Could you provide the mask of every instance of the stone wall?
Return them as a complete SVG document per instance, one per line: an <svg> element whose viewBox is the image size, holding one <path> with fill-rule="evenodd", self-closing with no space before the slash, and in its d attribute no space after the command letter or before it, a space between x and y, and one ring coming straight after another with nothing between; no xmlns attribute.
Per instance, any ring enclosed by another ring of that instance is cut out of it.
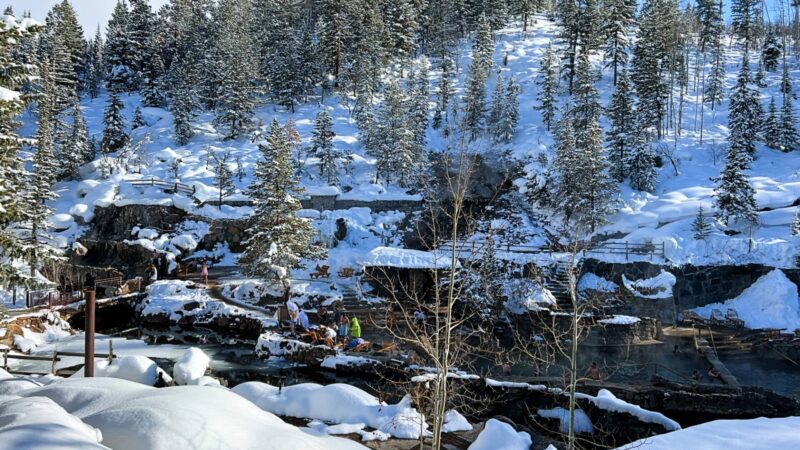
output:
<svg viewBox="0 0 800 450"><path fill-rule="evenodd" d="M402 211L406 212L419 210L423 201L417 200L400 199L394 200L368 200L346 199L339 199L337 195L316 195L307 197L301 199L301 204L304 209L310 209L320 211L342 210L357 207L365 207L370 208L373 212L394 211ZM223 204L237 207L254 205L251 200L224 200ZM219 200L210 200L203 203L204 205L219 206Z"/></svg>

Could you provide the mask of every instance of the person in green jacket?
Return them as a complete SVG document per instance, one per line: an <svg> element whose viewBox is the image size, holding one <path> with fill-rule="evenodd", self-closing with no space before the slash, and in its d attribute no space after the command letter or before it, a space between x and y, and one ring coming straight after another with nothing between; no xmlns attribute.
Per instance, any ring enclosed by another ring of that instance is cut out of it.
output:
<svg viewBox="0 0 800 450"><path fill-rule="evenodd" d="M361 337L361 330L359 322L357 318L358 317L353 316L351 320L350 327L350 333L351 337L355 339Z"/></svg>

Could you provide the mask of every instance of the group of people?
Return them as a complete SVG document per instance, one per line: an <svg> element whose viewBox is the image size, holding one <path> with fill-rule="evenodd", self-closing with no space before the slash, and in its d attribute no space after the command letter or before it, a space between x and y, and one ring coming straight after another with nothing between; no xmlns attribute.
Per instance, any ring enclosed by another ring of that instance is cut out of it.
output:
<svg viewBox="0 0 800 450"><path fill-rule="evenodd" d="M319 324L315 333L319 341L338 342L354 348L363 343L361 325L356 315L350 318L341 309L340 305L336 304L331 313L321 304L316 311L316 318ZM311 331L308 314L298 306L295 302L290 299L286 303L289 316L289 321L293 331L301 333Z"/></svg>

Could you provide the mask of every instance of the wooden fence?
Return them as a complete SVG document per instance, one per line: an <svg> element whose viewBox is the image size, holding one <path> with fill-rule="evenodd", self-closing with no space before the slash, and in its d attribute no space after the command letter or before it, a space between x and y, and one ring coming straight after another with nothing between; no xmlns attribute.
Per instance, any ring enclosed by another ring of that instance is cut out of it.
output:
<svg viewBox="0 0 800 450"><path fill-rule="evenodd" d="M184 194L188 196L193 196L196 192L196 187L194 186L179 182L170 182L153 178L151 177L150 179L132 180L127 181L132 185L138 187L146 187L148 186L157 187L167 192Z"/></svg>
<svg viewBox="0 0 800 450"><path fill-rule="evenodd" d="M591 254L624 255L626 260L633 256L658 256L665 259L665 246L663 242L658 244L648 243L612 242L608 241L596 243L587 242L578 244L577 249L582 254ZM568 252L575 248L573 245L566 245L561 249L555 249L551 246L540 246L504 243L493 243L493 251L524 254L547 254ZM479 254L485 251L488 244L484 242L474 241L457 241L455 245L457 253L467 253ZM453 241L443 241L439 248L442 252L452 250Z"/></svg>
<svg viewBox="0 0 800 450"><path fill-rule="evenodd" d="M85 354L81 352L76 352L54 351L52 356L36 355L31 355L14 353L9 349L2 349L0 352L2 355L2 369L9 373L19 375L39 375L56 374L56 364L61 361L63 357L76 357L85 358ZM10 368L8 364L8 360L38 361L50 363L50 371L45 371L23 370ZM107 354L96 353L94 358L108 359L110 361L118 357L113 352L113 345L111 340L109 340L109 349Z"/></svg>

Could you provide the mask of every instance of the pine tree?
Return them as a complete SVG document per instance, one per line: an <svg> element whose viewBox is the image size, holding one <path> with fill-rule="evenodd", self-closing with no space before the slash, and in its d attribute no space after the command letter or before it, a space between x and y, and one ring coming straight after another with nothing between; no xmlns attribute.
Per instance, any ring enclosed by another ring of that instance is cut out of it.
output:
<svg viewBox="0 0 800 450"><path fill-rule="evenodd" d="M117 93L134 90L137 75L134 73L132 56L130 52L132 45L129 33L129 11L125 0L118 0L106 28L106 41L104 57L106 86L109 91Z"/></svg>
<svg viewBox="0 0 800 450"><path fill-rule="evenodd" d="M505 96L505 81L501 71L498 71L495 80L495 85L487 122L488 128L494 139L497 139L497 125L500 121L500 117L503 113Z"/></svg>
<svg viewBox="0 0 800 450"><path fill-rule="evenodd" d="M513 75L509 79L508 83L503 84L502 77L498 76L496 83L495 94L491 113L492 132L495 142L509 143L515 134L517 125L519 118L519 102L518 97L520 92L520 88Z"/></svg>
<svg viewBox="0 0 800 450"><path fill-rule="evenodd" d="M629 148L637 133L630 84L627 71L623 69L607 112L611 127L605 136L609 146L609 161L611 165L611 173L616 181L621 182L628 176L628 158Z"/></svg>
<svg viewBox="0 0 800 450"><path fill-rule="evenodd" d="M794 150L800 145L800 135L796 127L797 122L792 107L792 95L785 95L780 115L779 125L778 127L780 131L780 148L786 152Z"/></svg>
<svg viewBox="0 0 800 450"><path fill-rule="evenodd" d="M102 35L98 25L95 36L87 47L87 52L85 58L85 76L84 83L85 89L91 98L95 98L98 96L100 87L104 80L105 67L103 58L104 46Z"/></svg>
<svg viewBox="0 0 800 450"><path fill-rule="evenodd" d="M214 184L218 191L219 208L221 211L224 198L233 193L235 186L233 182L233 174L229 166L230 155L226 150L220 157L216 153L212 155L214 162Z"/></svg>
<svg viewBox="0 0 800 450"><path fill-rule="evenodd" d="M697 13L701 28L700 33L700 48L703 53L710 46L718 46L724 30L723 16L722 18L723 9L721 0L697 0Z"/></svg>
<svg viewBox="0 0 800 450"><path fill-rule="evenodd" d="M272 121L266 143L258 145L265 158L257 163L252 184L247 191L254 204L255 211L250 220L248 230L250 237L240 261L247 275L270 279L286 280L290 269L302 267L302 259L319 259L325 257L326 251L320 246L312 243L314 229L307 219L297 217L297 212L302 208L298 199L303 191L293 171L289 146L284 131L276 120Z"/></svg>
<svg viewBox="0 0 800 450"><path fill-rule="evenodd" d="M778 40L774 32L770 31L766 36L762 45L761 59L762 59L765 70L771 72L776 71L782 54L783 46Z"/></svg>
<svg viewBox="0 0 800 450"><path fill-rule="evenodd" d="M720 105L724 96L725 84L725 80L724 49L722 44L719 39L712 44L711 69L705 81L704 98L705 103L710 103L712 111L715 110L716 106Z"/></svg>
<svg viewBox="0 0 800 450"><path fill-rule="evenodd" d="M87 126L81 109L77 103L72 109L72 121L68 148L62 148L62 152L66 157L64 162L65 168L65 177L75 180L79 178L79 170L80 166L93 160L94 156L90 152Z"/></svg>
<svg viewBox="0 0 800 450"><path fill-rule="evenodd" d="M444 56L441 62L441 70L442 74L439 81L437 89L437 104L433 118L432 127L437 130L441 128L443 123L447 123L447 116L450 99L453 95L454 71L454 61L448 56Z"/></svg>
<svg viewBox="0 0 800 450"><path fill-rule="evenodd" d="M655 155L649 142L644 138L643 133L639 132L634 138L630 156L627 163L631 185L632 188L641 191L651 192L654 188L657 175L655 167Z"/></svg>
<svg viewBox="0 0 800 450"><path fill-rule="evenodd" d="M74 9L68 0L63 0L53 6L47 16L45 31L41 34L40 47L40 55L47 55L50 59L50 65L57 88L56 93L56 103L59 113L71 105L73 99L77 98L83 71L83 60L84 48L83 31L79 23Z"/></svg>
<svg viewBox="0 0 800 450"><path fill-rule="evenodd" d="M744 41L744 47L746 54L754 43L757 24L756 17L756 8L761 3L756 0L731 0L731 24L734 32L738 37Z"/></svg>
<svg viewBox="0 0 800 450"><path fill-rule="evenodd" d="M729 142L732 147L744 151L752 158L755 154L755 142L760 126L762 113L757 91L751 87L752 81L750 77L749 66L746 52L741 65L736 85L731 93L728 119L729 123Z"/></svg>
<svg viewBox="0 0 800 450"><path fill-rule="evenodd" d="M639 100L640 125L646 128L653 128L660 139L662 135L664 122L667 111L667 101L671 87L669 77L670 60L676 54L680 54L678 50L678 37L675 31L678 25L677 1L672 0L646 0L642 9L637 42L633 54L631 77Z"/></svg>
<svg viewBox="0 0 800 450"><path fill-rule="evenodd" d="M618 70L627 65L628 57L627 50L630 40L628 34L629 30L635 22L635 13L637 4L635 0L608 0L603 4L605 11L602 30L605 42L605 49L604 56L607 61L607 65L612 67L614 86L618 81Z"/></svg>
<svg viewBox="0 0 800 450"><path fill-rule="evenodd" d="M132 130L148 125L144 119L140 106L137 106L134 112L131 125Z"/></svg>
<svg viewBox="0 0 800 450"><path fill-rule="evenodd" d="M785 61L783 64L781 84L780 85L780 91L784 96L792 96L792 82L789 76L788 65Z"/></svg>
<svg viewBox="0 0 800 450"><path fill-rule="evenodd" d="M386 28L387 49L389 53L401 60L410 57L413 53L417 46L417 34L419 26L417 14L413 0L395 0L386 4L384 15L385 26Z"/></svg>
<svg viewBox="0 0 800 450"><path fill-rule="evenodd" d="M127 30L130 46L127 50L130 60L130 67L133 73L132 86L141 89L145 87L145 77L157 77L157 74L151 73L144 75L149 69L144 69L154 61L160 60L160 56L150 45L150 41L156 36L155 29L155 23L156 19L150 7L148 0L128 0L130 4L130 11L128 17ZM145 101L146 106L157 106ZM146 83L152 83L155 79L149 79Z"/></svg>
<svg viewBox="0 0 800 450"><path fill-rule="evenodd" d="M775 149L780 149L781 147L782 130L780 128L780 119L774 97L771 97L769 106L763 126L762 134L763 134L765 144L769 147Z"/></svg>
<svg viewBox="0 0 800 450"><path fill-rule="evenodd" d="M485 124L485 110L486 84L492 65L493 46L491 30L486 19L483 15L480 20L478 29L473 47L473 52L465 99L464 116L464 129L469 131L471 140L476 139L483 131Z"/></svg>
<svg viewBox="0 0 800 450"><path fill-rule="evenodd" d="M103 153L111 153L120 150L128 144L129 138L126 132L127 127L122 113L124 106L116 93L112 92L109 97L109 101L104 113L104 117L103 121L104 125L103 136L101 146Z"/></svg>
<svg viewBox="0 0 800 450"><path fill-rule="evenodd" d="M800 235L800 209L796 209L791 224L791 235L796 236Z"/></svg>
<svg viewBox="0 0 800 450"><path fill-rule="evenodd" d="M0 141L0 256L0 283L6 285L12 284L32 286L37 282L21 273L12 263L14 259L25 257L25 244L15 235L6 230L9 223L26 220L30 211L30 200L20 188L28 185L27 175L19 152L25 142L17 133L19 125L16 117L24 110L28 97L17 92L23 84L33 81L32 66L20 62L10 56L21 39L33 36L40 31L40 27L27 22L23 24L8 16L4 21L0 22L0 81L4 94L0 99L0 130L2 134Z"/></svg>
<svg viewBox="0 0 800 450"><path fill-rule="evenodd" d="M552 123L555 117L556 107L556 96L558 89L558 81L555 57L552 47L551 41L548 46L540 67L539 72L537 102L536 109L540 111L542 115L542 120L546 125L548 131L550 131Z"/></svg>
<svg viewBox="0 0 800 450"><path fill-rule="evenodd" d="M342 154L333 146L333 138L336 136L332 129L332 120L330 114L326 111L322 111L317 115L312 138L312 146L309 151L309 155L319 158L319 165L320 175L327 180L328 184L333 185L338 184L339 164L339 160Z"/></svg>
<svg viewBox="0 0 800 450"><path fill-rule="evenodd" d="M175 76L172 85L170 110L173 115L173 119L176 144L181 146L187 144L194 134L191 122L194 118L194 111L196 104L194 97L195 93L190 84L189 77L189 70L185 67L184 62L182 60L173 62L175 69Z"/></svg>
<svg viewBox="0 0 800 450"><path fill-rule="evenodd" d="M254 82L257 78L258 70L253 52L255 47L250 33L252 12L250 0L221 0L217 8L214 12L215 32L210 58L210 73L208 79L209 103L217 113L213 124L224 129L226 139L235 139L248 132L253 127L252 120L256 102L256 91Z"/></svg>
<svg viewBox="0 0 800 450"><path fill-rule="evenodd" d="M719 212L719 219L723 224L728 225L738 221L750 226L757 222L757 207L755 199L755 191L742 171L749 169L752 159L747 149L740 144L730 140L724 168L719 177L715 179L717 186L715 190L716 201Z"/></svg>
<svg viewBox="0 0 800 450"><path fill-rule="evenodd" d="M410 96L408 104L408 114L411 130L414 134L415 158L419 159L423 156L426 143L426 135L429 123L429 85L428 62L424 55L420 60L419 67L410 81Z"/></svg>
<svg viewBox="0 0 800 450"><path fill-rule="evenodd" d="M710 234L711 230L711 226L706 219L703 208L699 207L695 218L692 225L693 236L695 240L705 240Z"/></svg>

